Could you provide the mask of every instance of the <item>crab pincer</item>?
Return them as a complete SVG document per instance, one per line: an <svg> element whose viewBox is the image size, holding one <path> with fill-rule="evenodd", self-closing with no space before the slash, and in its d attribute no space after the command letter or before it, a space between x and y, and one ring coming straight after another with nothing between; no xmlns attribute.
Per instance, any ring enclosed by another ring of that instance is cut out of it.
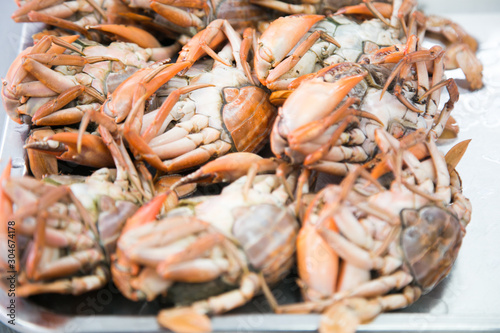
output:
<svg viewBox="0 0 500 333"><path fill-rule="evenodd" d="M98 135L85 134L82 139L82 145L79 153L77 148L78 138L78 133L74 132L59 132L40 140L26 144L23 148L42 152L47 154L54 155L58 159L96 168L107 167L113 167L114 163L113 158L107 146Z"/></svg>

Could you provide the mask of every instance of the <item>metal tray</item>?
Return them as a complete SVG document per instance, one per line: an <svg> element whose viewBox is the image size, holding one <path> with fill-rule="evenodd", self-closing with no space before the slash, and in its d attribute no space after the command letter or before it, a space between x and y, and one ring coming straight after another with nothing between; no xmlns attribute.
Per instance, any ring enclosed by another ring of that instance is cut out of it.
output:
<svg viewBox="0 0 500 333"><path fill-rule="evenodd" d="M500 65L497 61L500 54L500 2L484 1L469 2L465 15L453 1L434 2L424 1L428 13L445 3L456 5L443 15L459 23L480 41L479 59L484 63L484 88L476 92L470 92L462 88L465 84L463 74L458 70L449 72L448 76L454 77L460 87L460 99L452 113L462 129L457 141L439 147L446 152L454 143L471 138L471 145L458 167L463 183L465 195L471 199L473 206L472 218L458 258L449 276L431 292L406 309L380 315L373 322L359 327L360 332L500 332L500 183L500 144L497 139L500 128ZM160 301L149 303L135 303L127 301L111 285L104 289L77 297L70 296L48 295L16 300L16 326L7 325L6 309L9 299L5 293L0 293L0 320L11 328L25 332L161 332L154 316L162 305ZM246 331L303 332L316 331L320 315L276 315L271 313L263 297L257 297L244 307L212 319L215 331ZM26 171L22 146L28 129L5 118L5 125L0 131L0 171L4 168L9 157L13 158L14 165L13 173L19 176ZM281 304L295 302L298 298L297 288L290 277L274 291ZM24 37L30 35L25 25Z"/></svg>

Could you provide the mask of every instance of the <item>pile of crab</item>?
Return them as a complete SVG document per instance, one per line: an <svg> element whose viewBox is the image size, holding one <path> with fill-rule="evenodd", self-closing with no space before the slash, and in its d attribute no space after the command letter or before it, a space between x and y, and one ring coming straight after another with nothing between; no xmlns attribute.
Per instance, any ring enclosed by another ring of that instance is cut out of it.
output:
<svg viewBox="0 0 500 333"><path fill-rule="evenodd" d="M111 280L130 301L150 301L167 295L180 286L211 284L204 292L158 313L159 324L174 331L211 331L208 315L226 312L263 293L275 313L323 312L320 331L354 332L359 324L368 322L384 311L406 307L434 288L451 270L470 219L471 207L455 169L469 142L459 143L445 155L438 151L437 140L455 138L458 130L450 114L460 95L454 79L446 79L444 70L461 67L472 90L482 88L482 66L475 56L477 42L455 23L440 17L426 16L418 10L416 1L339 1L293 4L272 0L209 1L125 0L17 1L19 8L12 17L19 22L42 22L57 28L34 35L35 44L18 55L2 82L3 107L12 120L31 126L25 147L32 176L11 177L9 164L0 177L0 247L6 248L0 261L0 275L16 269L18 295L24 297L45 293L80 294L103 287ZM278 304L271 289L294 270L304 299L296 304ZM427 49L422 45L428 33L441 36L443 43ZM203 187L222 182L220 194L199 195ZM9 243L16 241L15 260L8 256ZM9 221L17 221L16 234L9 232Z"/></svg>

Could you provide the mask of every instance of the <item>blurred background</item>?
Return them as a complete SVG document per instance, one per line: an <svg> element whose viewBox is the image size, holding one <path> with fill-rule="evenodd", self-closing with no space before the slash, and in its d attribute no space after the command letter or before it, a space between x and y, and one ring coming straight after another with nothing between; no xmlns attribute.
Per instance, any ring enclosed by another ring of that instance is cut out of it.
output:
<svg viewBox="0 0 500 333"><path fill-rule="evenodd" d="M14 23L10 18L11 14L17 7L13 0L2 0L2 4L0 10L0 43L1 47L0 56L0 77L4 77L10 65L15 58L19 51L19 48L21 36L22 25ZM0 115L0 138L3 137L4 132L4 128L7 124L3 111ZM7 327L2 323L0 323L0 332L5 333L18 332L11 329L12 327ZM0 160L0 164L3 165L3 164Z"/></svg>

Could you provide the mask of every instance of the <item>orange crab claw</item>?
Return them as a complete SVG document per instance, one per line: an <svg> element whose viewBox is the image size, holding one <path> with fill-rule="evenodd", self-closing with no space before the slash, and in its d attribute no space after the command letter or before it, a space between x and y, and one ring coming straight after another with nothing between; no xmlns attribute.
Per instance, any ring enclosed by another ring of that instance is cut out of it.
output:
<svg viewBox="0 0 500 333"><path fill-rule="evenodd" d="M140 270L139 266L126 257L120 248L120 246L118 246L115 254L112 255L112 262L111 269L113 281L123 295L130 299L137 301L143 297L130 284L131 277L136 276ZM117 242L120 243L120 239L129 231L142 225L153 222L163 206L165 201L172 193L171 190L157 196L148 203L139 208L133 216L127 220L122 230L120 238Z"/></svg>
<svg viewBox="0 0 500 333"><path fill-rule="evenodd" d="M319 200L319 196L316 196L313 202L311 202L304 218L305 222L299 232L297 239L297 261L299 276L303 285L308 287L303 289L304 297L307 300L319 300L325 296L332 295L336 290L338 271L339 273L339 256L328 244L320 234L316 226L310 222L309 216L312 214L312 210L315 202ZM331 217L323 226L333 231L339 232L335 223Z"/></svg>
<svg viewBox="0 0 500 333"><path fill-rule="evenodd" d="M26 149L32 149L54 155L61 160L73 162L82 165L98 168L114 166L114 161L108 148L101 138L95 135L84 134L82 138L82 148L80 153L77 152L78 132L65 133L58 133L50 137L46 140L27 144L23 147Z"/></svg>
<svg viewBox="0 0 500 333"><path fill-rule="evenodd" d="M152 35L148 32L142 29L132 26L127 25L109 24L102 24L100 25L88 26L87 29L91 29L100 31L110 33L124 39L129 42L135 43L143 48L158 48L162 47L159 41Z"/></svg>
<svg viewBox="0 0 500 333"><path fill-rule="evenodd" d="M361 4L352 6L347 6L339 9L334 15L349 14L357 14L361 15L374 16L373 11L369 9L366 3ZM385 18L390 18L392 14L393 9L392 5L385 3L376 2L372 2L371 5Z"/></svg>
<svg viewBox="0 0 500 333"><path fill-rule="evenodd" d="M295 16L282 17L272 22L258 40L259 48L255 52L255 68L259 81L263 84L267 84L267 79L271 69L276 67L289 53L299 42L310 29L313 25L323 19L324 15L293 15Z"/></svg>
<svg viewBox="0 0 500 333"><path fill-rule="evenodd" d="M122 230L122 234L124 234L131 229L135 228L144 224L149 223L155 219L156 215L158 215L164 203L168 196L172 194L172 193L168 191L161 194L152 199L151 201L141 207L132 217L128 219L124 226Z"/></svg>
<svg viewBox="0 0 500 333"><path fill-rule="evenodd" d="M56 157L34 149L28 149L27 152L29 164L30 169L35 178L40 179L47 175L55 174L59 173L58 172L57 158ZM30 134L27 141L28 144L34 144L38 142L43 142L46 138L51 136L55 134L55 133L52 129L44 127L39 129L33 130Z"/></svg>
<svg viewBox="0 0 500 333"><path fill-rule="evenodd" d="M139 99L145 100L180 71L191 65L189 62L179 62L181 63L169 64L153 67L148 67L138 71L121 83L103 105L102 108L104 114L114 118L117 123L119 123L126 119L135 104L137 104Z"/></svg>
<svg viewBox="0 0 500 333"><path fill-rule="evenodd" d="M233 47L238 48L232 43L241 38L239 35L226 20L218 19L213 21L203 30L199 32L184 46L179 54L177 62L182 62L187 61L192 64L196 62L198 59L207 54L214 59L228 66L231 66L226 61L217 55L214 50L221 45L224 41L229 40Z"/></svg>
<svg viewBox="0 0 500 333"><path fill-rule="evenodd" d="M213 182L222 182L233 181L247 174L252 167L256 167L258 172L272 171L276 170L278 164L274 161L269 159L264 159L258 155L246 152L238 152L225 155L216 159L206 164L196 171L182 178L171 187L176 188L184 184L206 180Z"/></svg>
<svg viewBox="0 0 500 333"><path fill-rule="evenodd" d="M92 41L94 38L87 29L78 25L71 21L63 19L50 15L39 12L31 11L33 12L28 13L28 17L30 22L38 22L43 23L54 26L64 29L71 30L77 32L81 34L86 38Z"/></svg>
<svg viewBox="0 0 500 333"><path fill-rule="evenodd" d="M59 0L48 0L46 1L31 1L27 2L14 11L11 17L14 21L18 23L23 22L30 22L27 16L30 12L34 11L38 11L50 6L54 5L59 2L62 2Z"/></svg>
<svg viewBox="0 0 500 333"><path fill-rule="evenodd" d="M181 308L171 309L161 311L157 318L158 322L163 326L175 332L212 332L212 327L211 322L207 315L198 312L194 309L190 307L185 307Z"/></svg>
<svg viewBox="0 0 500 333"><path fill-rule="evenodd" d="M192 13L186 11L182 9L174 7L179 5L183 7L182 2L187 7L193 4L197 7L194 1L172 1L173 7L172 5L168 4L161 4L167 1L156 1L152 0L150 6L154 11L174 24L185 28L194 27L198 29L203 28L203 21L197 16ZM178 2L179 4L174 4Z"/></svg>

